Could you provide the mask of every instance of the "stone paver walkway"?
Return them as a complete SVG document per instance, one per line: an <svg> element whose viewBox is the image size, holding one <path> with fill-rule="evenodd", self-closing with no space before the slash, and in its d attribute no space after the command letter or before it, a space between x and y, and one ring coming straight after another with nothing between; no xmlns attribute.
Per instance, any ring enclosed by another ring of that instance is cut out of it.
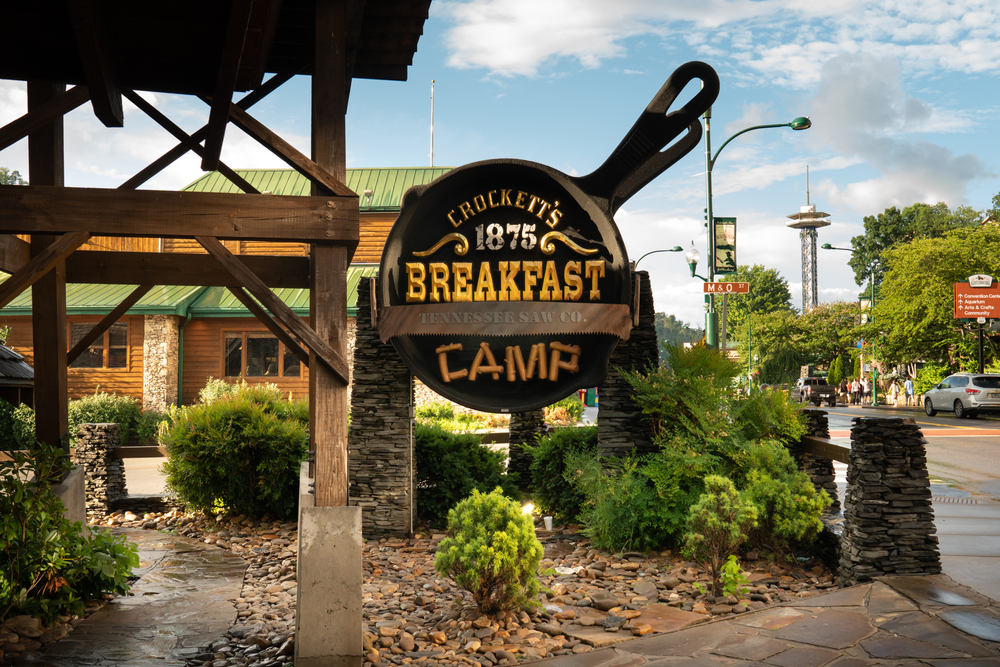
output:
<svg viewBox="0 0 1000 667"><path fill-rule="evenodd" d="M661 667L714 667L729 666L820 667L933 666L1000 667L1000 605L943 575L928 577L891 577L869 584L842 589L732 619L703 624L667 634L636 639L579 655L565 656L538 662L539 667L636 667L647 663Z"/></svg>
<svg viewBox="0 0 1000 667"><path fill-rule="evenodd" d="M233 601L240 596L247 563L243 559L224 550L190 539L146 530L120 529L115 532L138 544L141 578L132 586L132 595L117 598L87 618L64 639L52 645L37 659L26 664L60 667L94 666L99 667L184 667L186 659L204 653L201 649L225 634L237 617Z"/></svg>

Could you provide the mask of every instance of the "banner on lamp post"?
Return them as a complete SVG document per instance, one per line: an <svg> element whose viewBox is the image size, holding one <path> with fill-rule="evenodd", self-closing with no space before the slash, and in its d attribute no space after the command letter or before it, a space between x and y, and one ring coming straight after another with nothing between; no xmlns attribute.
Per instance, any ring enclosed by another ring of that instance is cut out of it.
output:
<svg viewBox="0 0 1000 667"><path fill-rule="evenodd" d="M714 217L714 231L713 236L714 250L713 254L715 266L713 271L717 275L735 274L737 270L736 247L736 217Z"/></svg>

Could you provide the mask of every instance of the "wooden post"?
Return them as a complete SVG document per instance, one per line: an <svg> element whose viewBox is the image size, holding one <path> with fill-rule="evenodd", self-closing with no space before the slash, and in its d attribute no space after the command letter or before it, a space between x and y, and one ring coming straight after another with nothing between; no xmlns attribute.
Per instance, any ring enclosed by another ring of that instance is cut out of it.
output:
<svg viewBox="0 0 1000 667"><path fill-rule="evenodd" d="M68 429L66 302L65 293L65 260L59 262L32 285L32 321L35 377L34 398L37 439L50 445L61 444L68 454L69 442L62 439ZM58 116L51 123L29 134L29 182L36 185L64 186L63 116ZM41 81L28 81L27 88L29 113L65 91L65 85ZM32 234L30 252L33 258L58 240L58 236Z"/></svg>
<svg viewBox="0 0 1000 667"><path fill-rule="evenodd" d="M346 105L345 13L343 3L321 0L316 3L316 57L312 83L312 157L315 162L341 182L346 181L345 123ZM347 436L347 385L321 363L310 363L310 431L316 456L315 477L315 506L348 506ZM346 270L350 258L347 247L313 243L311 247L310 287L311 324L321 338L346 358ZM333 194L314 185L314 195Z"/></svg>

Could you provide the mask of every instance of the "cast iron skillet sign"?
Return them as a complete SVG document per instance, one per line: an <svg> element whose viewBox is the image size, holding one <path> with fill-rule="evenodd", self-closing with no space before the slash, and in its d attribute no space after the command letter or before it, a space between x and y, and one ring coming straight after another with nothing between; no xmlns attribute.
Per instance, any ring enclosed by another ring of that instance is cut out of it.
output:
<svg viewBox="0 0 1000 667"><path fill-rule="evenodd" d="M427 185L411 188L403 195L401 211L387 239L380 266L379 330L383 342L390 341L414 374L438 394L465 406L491 412L520 412L548 405L579 389L602 383L610 356L618 341L629 339L632 286L628 258L612 216L622 203L698 144L702 133L699 117L716 99L720 85L715 71L705 63L691 61L674 72L606 162L593 173L577 179L540 164L511 159L476 162L451 171ZM682 109L666 114L670 103L696 77L703 87Z"/></svg>

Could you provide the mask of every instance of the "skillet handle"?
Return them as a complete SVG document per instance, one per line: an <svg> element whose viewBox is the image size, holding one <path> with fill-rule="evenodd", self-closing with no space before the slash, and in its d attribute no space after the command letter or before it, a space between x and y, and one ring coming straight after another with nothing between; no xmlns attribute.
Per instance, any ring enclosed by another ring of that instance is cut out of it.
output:
<svg viewBox="0 0 1000 667"><path fill-rule="evenodd" d="M592 196L607 199L612 214L631 196L695 147L700 140L702 131L699 118L713 103L718 96L720 85L718 75L712 67L700 61L693 61L681 65L667 80L622 141L600 167L590 174L577 179L578 186ZM702 89L682 108L667 114L667 110L686 85L696 78L702 80ZM686 130L687 134L679 141L666 150L661 150Z"/></svg>

